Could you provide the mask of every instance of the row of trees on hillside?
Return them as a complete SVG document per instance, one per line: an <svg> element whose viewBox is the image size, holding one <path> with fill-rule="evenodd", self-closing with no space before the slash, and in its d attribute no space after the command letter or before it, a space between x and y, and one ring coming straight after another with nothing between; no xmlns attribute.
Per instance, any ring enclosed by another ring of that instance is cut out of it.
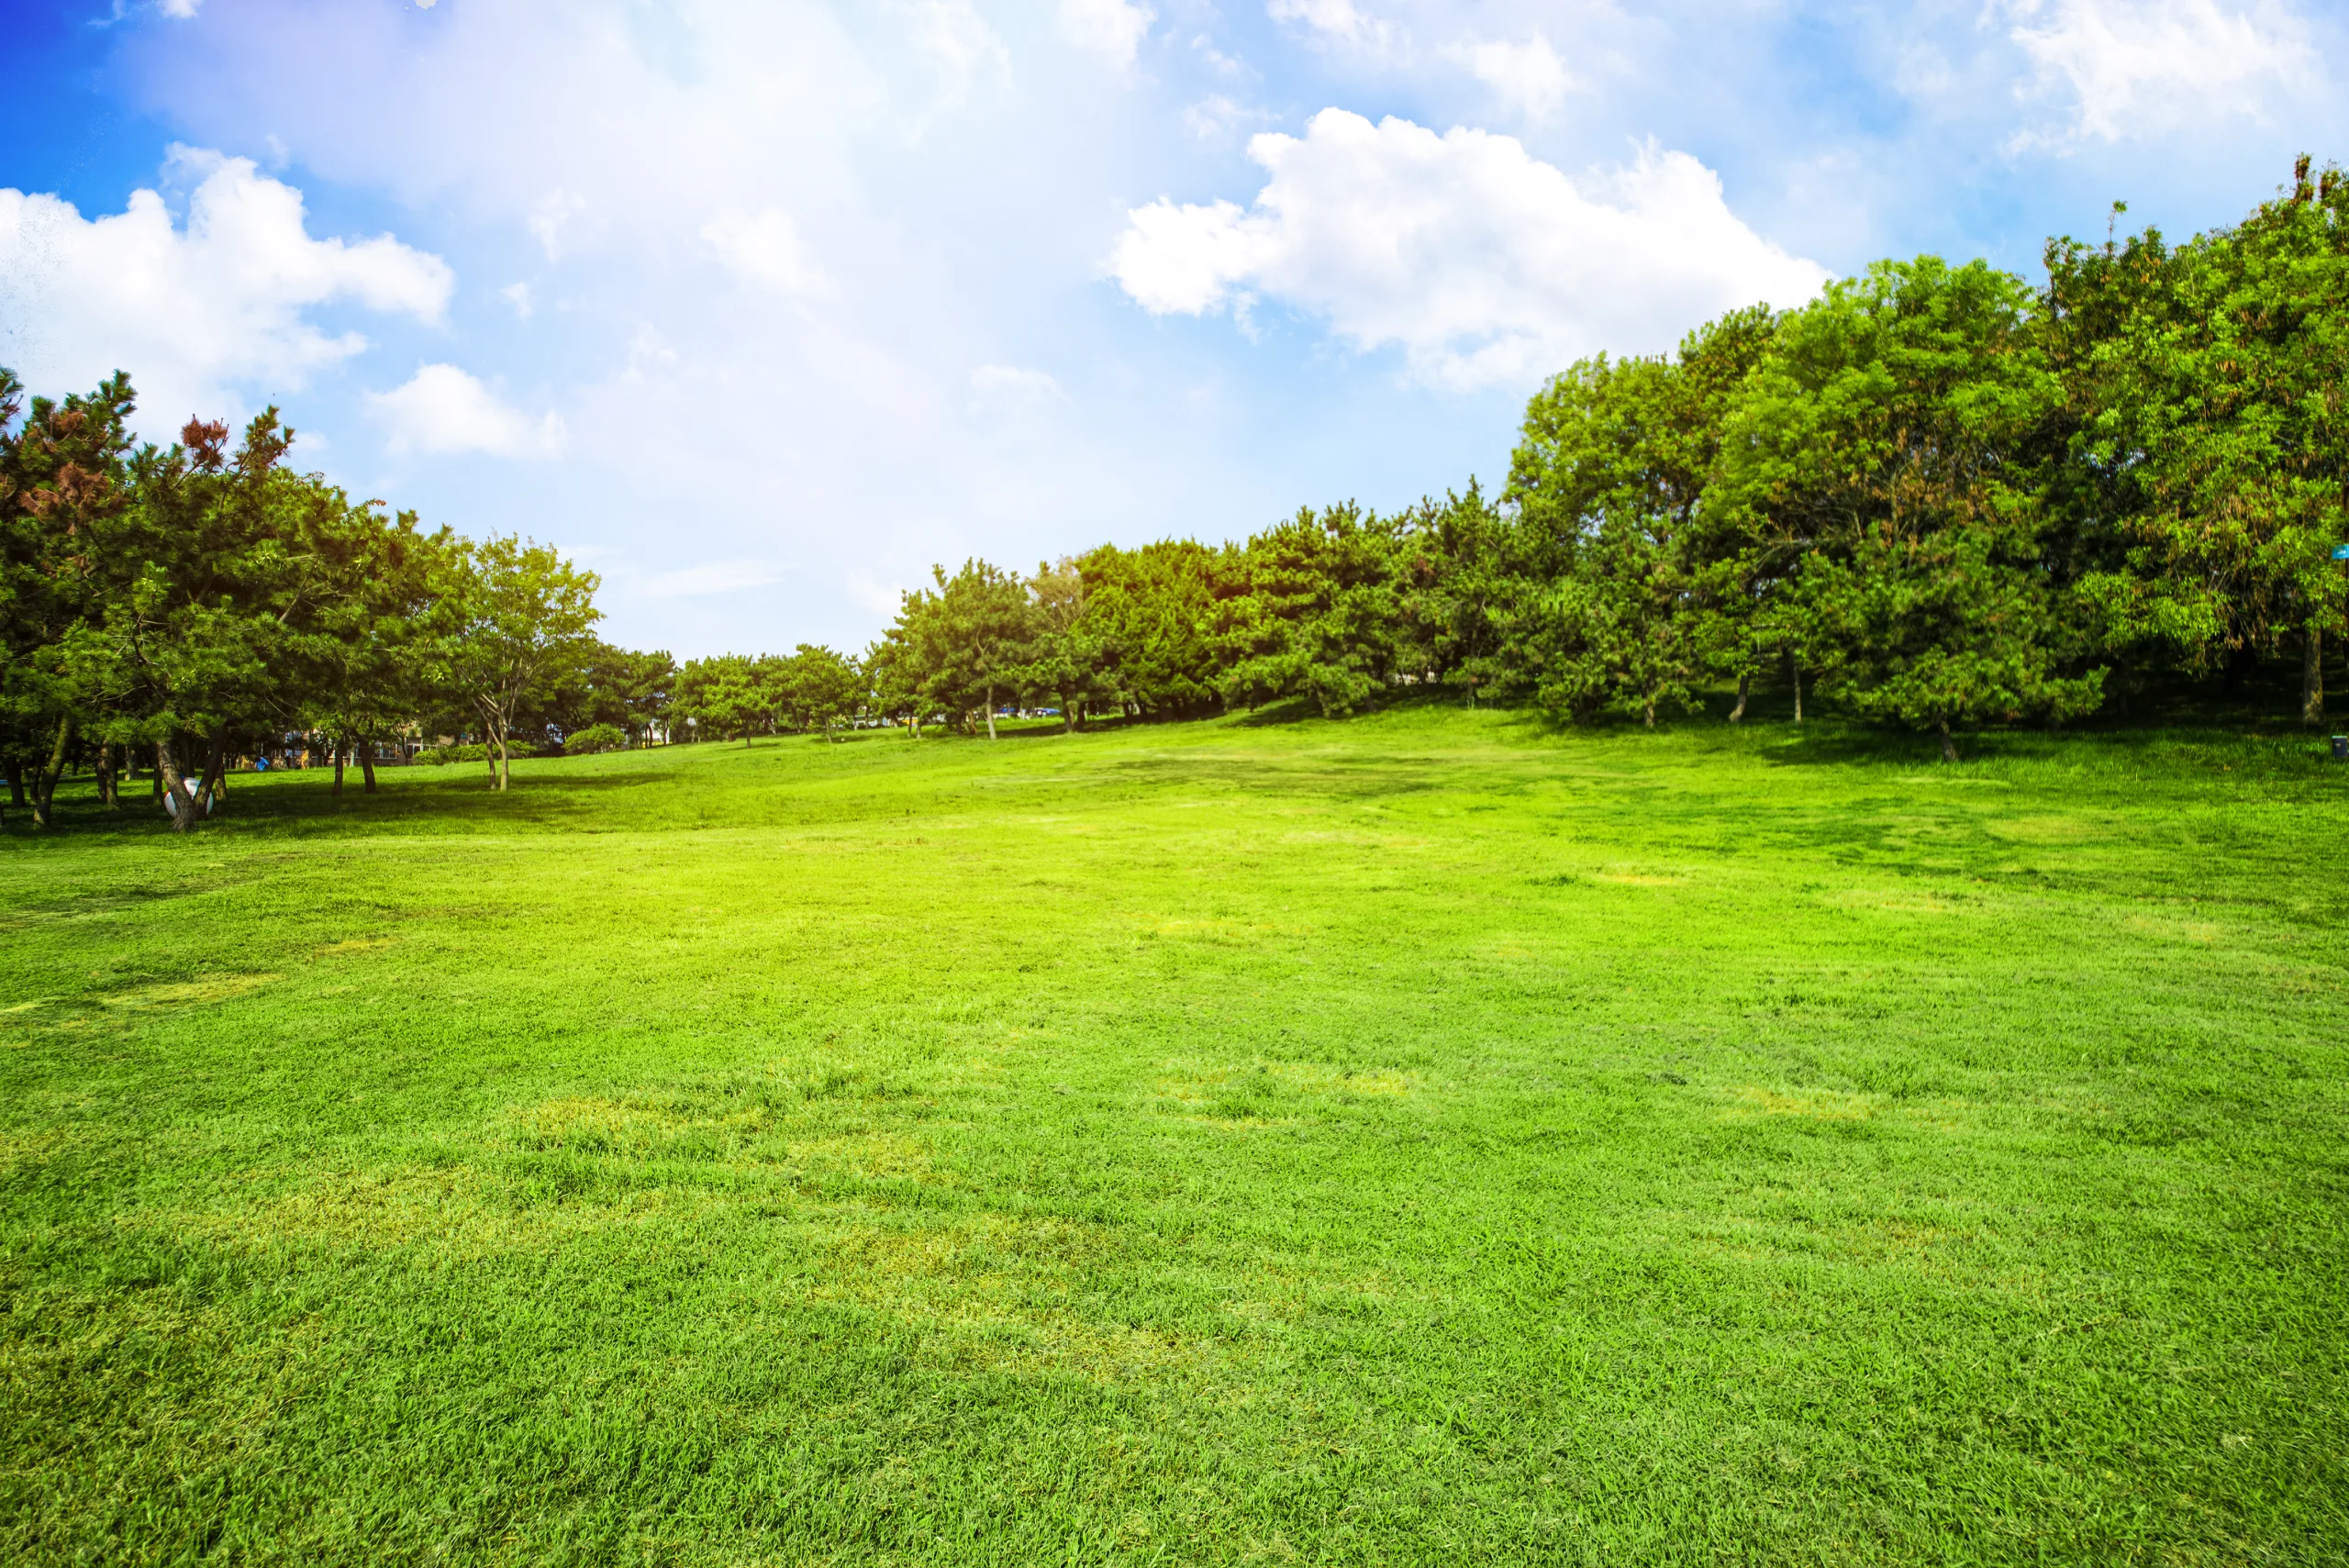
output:
<svg viewBox="0 0 2349 1568"><path fill-rule="evenodd" d="M2289 189L2235 226L2173 246L2154 231L2098 245L2051 241L2043 288L1980 262L1883 261L1796 311L1741 310L1697 329L1672 356L1580 361L1532 397L1498 505L1475 488L1388 517L1346 506L1298 516L1237 546L1105 547L1018 583L978 562L908 598L872 662L885 705L966 709L1008 691L1058 701L1070 719L1099 701L1165 712L1305 695L1335 715L1398 683L1528 698L1564 717L1694 709L1703 689L1733 683L1740 719L1754 678L1774 672L1852 713L1933 731L1954 756L1953 727L1988 720L2069 719L2164 676L2202 677L2239 661L2299 655L2305 721L2322 719L2325 638L2343 631L2349 539L2349 183L2300 161Z"/></svg>
<svg viewBox="0 0 2349 1568"><path fill-rule="evenodd" d="M2297 656L2307 722L2321 719L2326 649L2349 610L2349 183L2302 160L2290 186L2239 224L2173 245L2157 233L2047 246L2043 286L1976 262L1883 261L1797 310L1743 309L1699 328L1671 355L1577 362L1532 396L1500 495L1477 486L1388 515L1347 505L1305 511L1240 542L1106 545L1019 575L976 559L904 596L895 624L859 658L803 644L792 655L672 661L599 641L594 576L516 537L470 541L292 470L275 409L253 420L232 450L225 425L192 420L171 448L132 445L127 378L57 403L0 377L0 744L15 797L45 822L61 773L87 765L106 799L140 764L184 827L206 813L228 762L271 735L317 734L372 766L373 746L396 734L478 737L502 789L518 737L730 739L881 721L993 730L1005 706L1172 717L1299 698L1341 716L1398 686L1532 703L1568 719L1617 711L1649 722L1734 686L1733 721L1765 674L1860 717L1938 733L1985 721L2065 720L2158 681Z"/></svg>
<svg viewBox="0 0 2349 1568"><path fill-rule="evenodd" d="M284 460L294 437L273 408L251 421L233 449L225 424L192 419L171 449L132 444L130 383L119 373L88 395L26 402L15 375L0 370L0 717L12 797L47 823L59 779L69 765L89 765L109 802L134 768L149 765L156 790L184 827L207 815L230 758L287 731L330 736L336 759L357 756L372 790L375 746L420 727L474 732L491 748L504 788L508 745L524 716L584 680L633 673L640 660L593 644L595 580L547 548L504 537L472 542L289 469Z"/></svg>

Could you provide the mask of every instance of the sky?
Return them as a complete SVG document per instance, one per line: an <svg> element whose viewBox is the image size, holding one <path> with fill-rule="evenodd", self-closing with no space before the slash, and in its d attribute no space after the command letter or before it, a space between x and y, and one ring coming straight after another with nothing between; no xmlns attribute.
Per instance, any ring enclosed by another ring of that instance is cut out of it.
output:
<svg viewBox="0 0 2349 1568"><path fill-rule="evenodd" d="M2233 220L2288 180L2295 154L2349 158L2349 6L2309 0L0 0L0 41L17 115L0 160L0 361L50 395L131 373L143 437L167 442L186 419L284 409L301 467L469 534L523 533L597 572L610 640L682 656L864 645L932 566L978 556L1018 569L1103 542L1241 538L1310 504L1396 507L1478 481L1498 488L1527 394L1579 356L1663 352L1701 320L1759 301L1789 307L1884 255L1981 256L2035 279L2045 239L2152 225L2176 236Z"/></svg>

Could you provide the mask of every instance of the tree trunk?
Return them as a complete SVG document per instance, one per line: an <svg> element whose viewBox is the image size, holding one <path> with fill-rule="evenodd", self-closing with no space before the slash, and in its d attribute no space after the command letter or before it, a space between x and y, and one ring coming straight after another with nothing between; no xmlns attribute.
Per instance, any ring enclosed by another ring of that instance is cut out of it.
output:
<svg viewBox="0 0 2349 1568"><path fill-rule="evenodd" d="M1801 671L1798 662L1790 662L1794 697L1793 721L1799 726L1804 720L1801 676Z"/></svg>
<svg viewBox="0 0 2349 1568"><path fill-rule="evenodd" d="M208 817L217 797L223 793L222 779L226 768L228 729L225 724L217 728L210 740L205 767L195 799L203 815Z"/></svg>
<svg viewBox="0 0 2349 1568"><path fill-rule="evenodd" d="M339 800L343 792L345 759L345 742L339 735L334 741L333 760L334 776L329 795Z"/></svg>
<svg viewBox="0 0 2349 1568"><path fill-rule="evenodd" d="M997 739L995 723L993 695L993 689L991 684L985 688L985 718L988 737L991 742Z"/></svg>
<svg viewBox="0 0 2349 1568"><path fill-rule="evenodd" d="M1939 720L1939 734L1943 756L1945 762L1956 762L1959 759L1952 739L1949 724L1946 718Z"/></svg>
<svg viewBox="0 0 2349 1568"><path fill-rule="evenodd" d="M195 814L183 785L183 778L169 741L157 741L157 773L161 796L171 816L175 830L185 833L194 826Z"/></svg>
<svg viewBox="0 0 2349 1568"><path fill-rule="evenodd" d="M1642 713L1644 727L1650 729L1654 728L1655 710L1655 697L1651 694L1644 703Z"/></svg>
<svg viewBox="0 0 2349 1568"><path fill-rule="evenodd" d="M2310 627L2304 636L2303 696L2301 720L2304 726L2314 728L2323 722L2322 638L2321 628Z"/></svg>
<svg viewBox="0 0 2349 1568"><path fill-rule="evenodd" d="M1751 673L1741 673L1738 682L1736 703L1727 720L1733 724L1742 722L1746 711L1750 689Z"/></svg>
<svg viewBox="0 0 2349 1568"><path fill-rule="evenodd" d="M110 741L101 742L96 760L95 771L101 804L112 809L119 810L118 791L115 763L114 747Z"/></svg>
<svg viewBox="0 0 2349 1568"><path fill-rule="evenodd" d="M45 828L53 825L53 795L56 785L62 773L70 740L72 721L70 714L61 719L50 760L36 777L33 807L37 825Z"/></svg>
<svg viewBox="0 0 2349 1568"><path fill-rule="evenodd" d="M25 787L22 762L11 764L8 782L11 795L10 804L15 807L22 809L28 803Z"/></svg>
<svg viewBox="0 0 2349 1568"><path fill-rule="evenodd" d="M363 779L363 793L373 794L377 792L374 752L373 744L362 744L358 753Z"/></svg>
<svg viewBox="0 0 2349 1568"><path fill-rule="evenodd" d="M510 750L501 724L499 736L496 745L496 789L503 793L510 786Z"/></svg>

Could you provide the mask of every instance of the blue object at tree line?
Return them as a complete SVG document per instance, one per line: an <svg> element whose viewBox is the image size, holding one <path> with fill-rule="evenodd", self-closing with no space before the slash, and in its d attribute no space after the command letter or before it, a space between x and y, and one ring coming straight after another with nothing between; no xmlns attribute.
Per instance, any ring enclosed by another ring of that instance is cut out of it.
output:
<svg viewBox="0 0 2349 1568"><path fill-rule="evenodd" d="M2338 561L2349 561L2349 544L2335 546L2332 551L2332 559Z"/></svg>

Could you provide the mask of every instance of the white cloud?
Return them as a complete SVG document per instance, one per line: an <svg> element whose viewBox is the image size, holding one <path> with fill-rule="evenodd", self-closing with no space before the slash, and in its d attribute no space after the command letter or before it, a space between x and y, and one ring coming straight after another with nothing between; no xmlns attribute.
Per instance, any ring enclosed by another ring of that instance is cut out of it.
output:
<svg viewBox="0 0 2349 1568"><path fill-rule="evenodd" d="M1011 73L1010 56L1001 39L967 0L891 0L887 9L904 19L907 39L929 66L934 80L934 98L927 112L915 121L912 133L918 138L937 115L967 105L980 85L1008 83Z"/></svg>
<svg viewBox="0 0 2349 1568"><path fill-rule="evenodd" d="M992 364L979 366L971 373L970 383L973 392L983 398L1008 402L1065 401L1065 396L1055 378L1041 370Z"/></svg>
<svg viewBox="0 0 2349 1568"><path fill-rule="evenodd" d="M366 395L367 409L385 426L388 449L398 454L440 455L474 452L503 456L554 456L567 445L567 430L561 417L551 412L536 420L500 399L473 375L450 363L423 365L408 382L388 393Z"/></svg>
<svg viewBox="0 0 2349 1568"><path fill-rule="evenodd" d="M1243 125L1266 123L1275 117L1267 111L1241 104L1223 95L1212 95L1183 108L1180 117L1186 128L1203 141L1221 140L1230 136Z"/></svg>
<svg viewBox="0 0 2349 1568"><path fill-rule="evenodd" d="M1445 51L1446 57L1461 64L1491 90L1499 106L1532 125L1542 123L1554 114L1575 83L1546 37L1537 33L1523 42L1488 41L1457 44Z"/></svg>
<svg viewBox="0 0 2349 1568"><path fill-rule="evenodd" d="M1326 317L1338 337L1364 350L1399 345L1418 376L1456 388L1532 382L1594 350L1662 349L1703 319L1759 300L1791 306L1815 295L1829 274L1758 236L1727 208L1718 176L1689 155L1646 147L1630 167L1591 182L1588 193L1510 138L1458 128L1442 136L1392 117L1378 124L1333 107L1313 117L1302 139L1269 133L1252 139L1249 154L1271 174L1250 210L1225 200L1201 206L1162 200L1134 211L1111 256L1111 271L1130 295L1153 314L1210 312L1262 295Z"/></svg>
<svg viewBox="0 0 2349 1568"><path fill-rule="evenodd" d="M655 596L668 598L713 596L765 586L783 581L788 571L784 563L764 560L729 560L706 562L657 574L644 582L643 591Z"/></svg>
<svg viewBox="0 0 2349 1568"><path fill-rule="evenodd" d="M532 207L528 225L539 241L550 263L558 261L572 248L581 228L580 220L587 209L586 198L568 190L556 190L546 193Z"/></svg>
<svg viewBox="0 0 2349 1568"><path fill-rule="evenodd" d="M160 0L158 8L162 16L177 19L191 19L196 17L201 0Z"/></svg>
<svg viewBox="0 0 2349 1568"><path fill-rule="evenodd" d="M535 298L531 284L526 281L518 281L500 291L501 296L508 302L521 320L529 320L535 312Z"/></svg>
<svg viewBox="0 0 2349 1568"><path fill-rule="evenodd" d="M183 228L156 190L137 190L121 214L84 220L72 205L53 196L0 189L0 359L45 391L83 388L120 366L135 375L150 435L173 429L191 413L222 411L232 384L250 384L265 395L301 388L310 374L363 350L367 340L355 331L330 335L306 318L309 308L340 300L438 323L451 295L454 276L441 261L385 236L355 243L308 237L302 194L258 172L252 161L174 147L168 171L176 182L195 180Z"/></svg>
<svg viewBox="0 0 2349 1568"><path fill-rule="evenodd" d="M1392 22L1366 16L1350 0L1269 0L1265 12L1274 21L1298 23L1328 40L1363 49L1384 50L1392 46L1401 35Z"/></svg>
<svg viewBox="0 0 2349 1568"><path fill-rule="evenodd" d="M2110 141L2141 131L2191 124L2215 114L2259 115L2269 88L2304 81L2311 55L2306 27L2295 15L2268 0L2238 9L2210 0L2013 0L2008 8L2017 24L2009 34L2035 65L2043 86L2067 85L2077 106L2073 136Z"/></svg>
<svg viewBox="0 0 2349 1568"><path fill-rule="evenodd" d="M1156 15L1149 6L1127 0L1060 0L1057 15L1057 28L1062 39L1074 46L1098 54L1119 67L1130 67Z"/></svg>
<svg viewBox="0 0 2349 1568"><path fill-rule="evenodd" d="M728 214L704 226L699 232L721 263L748 282L787 296L811 296L827 291L828 280L812 260L790 215L777 207L753 215Z"/></svg>

